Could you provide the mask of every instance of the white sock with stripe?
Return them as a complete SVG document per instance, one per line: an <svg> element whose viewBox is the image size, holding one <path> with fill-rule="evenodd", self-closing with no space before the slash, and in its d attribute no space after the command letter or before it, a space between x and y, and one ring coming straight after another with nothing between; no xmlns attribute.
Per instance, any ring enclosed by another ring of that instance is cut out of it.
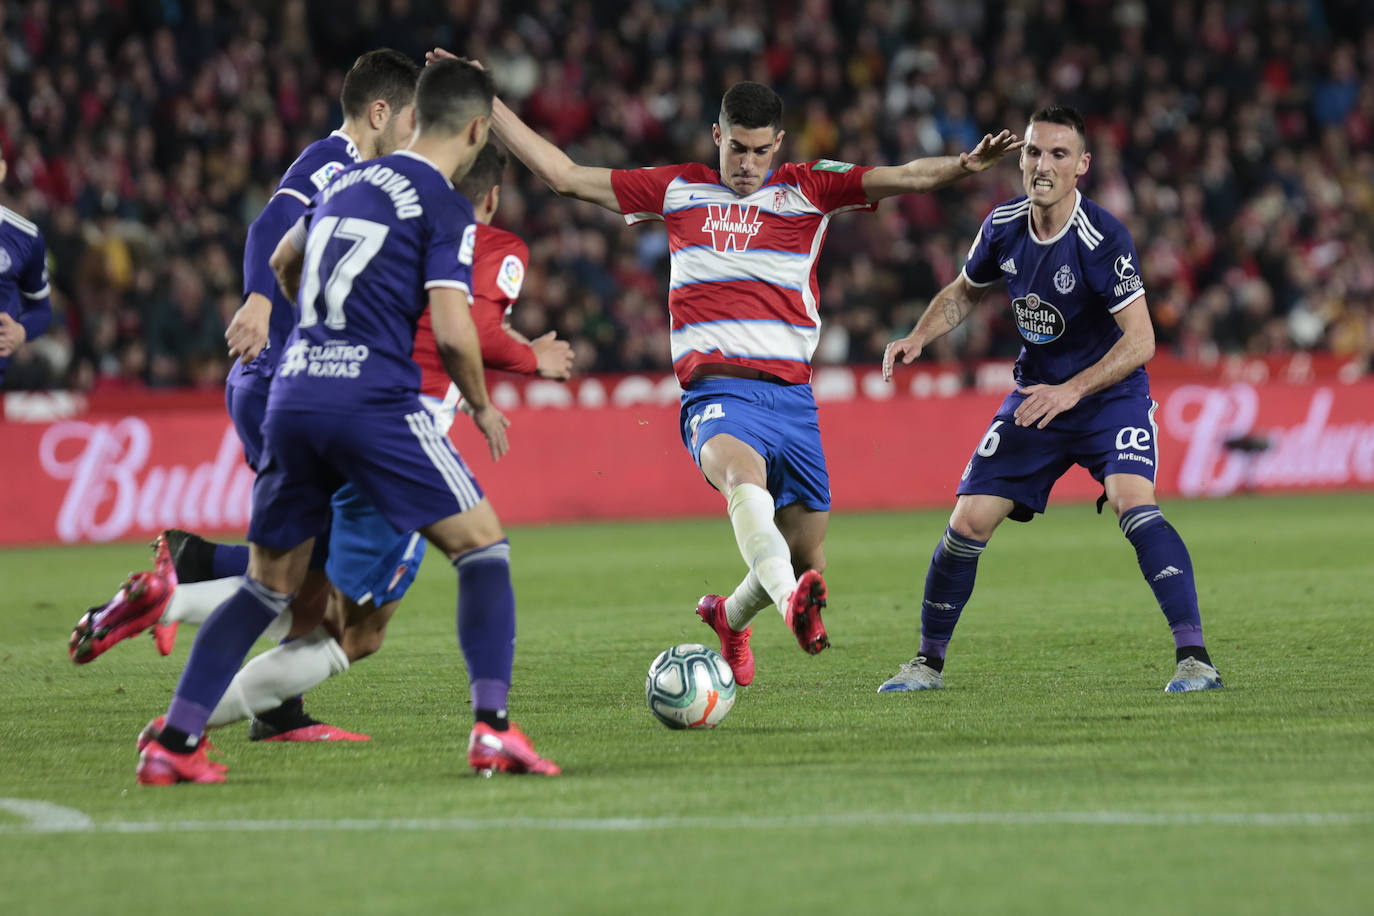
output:
<svg viewBox="0 0 1374 916"><path fill-rule="evenodd" d="M203 623L214 610L237 591L242 581L243 576L232 576L225 578L177 585L161 618L161 623L184 622L198 626Z"/></svg>
<svg viewBox="0 0 1374 916"><path fill-rule="evenodd" d="M348 670L349 662L339 643L321 626L306 636L275 647L253 658L236 675L210 717L207 727L218 727L249 718L257 714L271 710L312 688L332 676Z"/></svg>
<svg viewBox="0 0 1374 916"><path fill-rule="evenodd" d="M796 587L789 549L774 520L775 507L772 495L766 490L754 484L742 484L735 487L728 500L728 510L740 552L762 588L784 616L788 599Z"/></svg>

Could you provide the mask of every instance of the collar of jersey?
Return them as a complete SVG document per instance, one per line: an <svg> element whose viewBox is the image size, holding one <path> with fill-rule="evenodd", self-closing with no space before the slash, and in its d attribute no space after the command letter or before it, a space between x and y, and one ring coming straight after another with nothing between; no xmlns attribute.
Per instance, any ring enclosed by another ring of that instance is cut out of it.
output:
<svg viewBox="0 0 1374 916"><path fill-rule="evenodd" d="M1081 191L1075 188L1075 202L1074 207L1061 230L1049 239L1041 241L1036 235L1032 221L1033 205L1027 212L1028 235L1034 244L1048 247L1063 238L1074 224L1081 207L1082 197Z"/></svg>
<svg viewBox="0 0 1374 916"><path fill-rule="evenodd" d="M428 158L409 149L401 149L395 151L394 155L403 155L415 159L428 165L441 175L450 188L453 188L452 182L449 180L448 176L444 176L441 170Z"/></svg>
<svg viewBox="0 0 1374 916"><path fill-rule="evenodd" d="M347 149L352 156L355 162L361 161L356 145L352 138L345 132L341 129L336 129L328 136L335 137L345 140Z"/></svg>

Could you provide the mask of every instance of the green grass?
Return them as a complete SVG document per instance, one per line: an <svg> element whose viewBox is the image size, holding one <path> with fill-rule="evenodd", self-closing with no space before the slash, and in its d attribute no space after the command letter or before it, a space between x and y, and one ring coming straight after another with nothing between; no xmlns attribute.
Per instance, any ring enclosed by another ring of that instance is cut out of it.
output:
<svg viewBox="0 0 1374 916"><path fill-rule="evenodd" d="M470 722L463 665L454 641L452 569L431 559L394 624L385 650L311 693L310 708L322 718L374 735L369 745L250 745L241 726L214 736L231 771L227 785L145 789L134 784L133 736L169 699L194 631L164 660L142 638L80 668L66 661L65 638L78 613L148 561L141 545L0 551L4 635L0 664L0 798L52 802L86 814L91 830L50 832L0 809L0 913L243 913L256 903L284 913L900 913L1362 913L1374 897L1374 616L1374 494L1174 503L1165 509L1192 549L1210 648L1228 687L1208 694L1164 695L1174 656L1166 627L1119 531L1085 506L1060 506L1030 526L1006 525L980 563L978 589L959 627L941 693L877 696L875 686L915 652L921 581L945 513L837 515L828 538L831 651L807 658L771 611L755 626L758 675L719 730L692 734L663 730L643 707L644 670L664 646L714 638L691 613L699 594L730 589L742 571L725 519L515 529L511 534L521 625L511 709L542 750L566 768L560 779L471 777L461 751Z"/></svg>

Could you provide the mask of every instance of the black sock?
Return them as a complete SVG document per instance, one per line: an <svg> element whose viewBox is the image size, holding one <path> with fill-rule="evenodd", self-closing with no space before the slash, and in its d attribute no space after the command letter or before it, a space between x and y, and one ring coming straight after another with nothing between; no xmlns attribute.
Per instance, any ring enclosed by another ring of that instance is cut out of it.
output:
<svg viewBox="0 0 1374 916"><path fill-rule="evenodd" d="M1213 665L1205 647L1201 646L1184 646L1176 648L1176 662L1180 662L1184 659L1190 656L1207 665Z"/></svg>
<svg viewBox="0 0 1374 916"><path fill-rule="evenodd" d="M180 583L191 583L211 580L216 578L214 564L215 543L204 539L197 535L186 533L174 556L174 566Z"/></svg>
<svg viewBox="0 0 1374 916"><path fill-rule="evenodd" d="M498 731L506 731L509 727L506 709L496 710L478 708L475 712L476 721L483 723Z"/></svg>
<svg viewBox="0 0 1374 916"><path fill-rule="evenodd" d="M944 662L944 658L936 656L923 656L925 665L934 670L942 673Z"/></svg>
<svg viewBox="0 0 1374 916"><path fill-rule="evenodd" d="M188 754L194 751L199 744L199 738L193 738L182 730L170 726L164 725L156 739L157 743L173 753Z"/></svg>
<svg viewBox="0 0 1374 916"><path fill-rule="evenodd" d="M288 731L314 724L314 720L303 711L303 699L298 696L287 700L274 709L257 714L256 718L279 731Z"/></svg>

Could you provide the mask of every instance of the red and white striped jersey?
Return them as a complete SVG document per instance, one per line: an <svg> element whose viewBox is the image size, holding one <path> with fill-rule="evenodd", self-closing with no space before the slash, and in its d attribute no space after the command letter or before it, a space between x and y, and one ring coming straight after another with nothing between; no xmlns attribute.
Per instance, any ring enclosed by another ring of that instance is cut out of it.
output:
<svg viewBox="0 0 1374 916"><path fill-rule="evenodd" d="M533 375L538 363L531 347L510 337L503 326L503 321L519 296L529 257L527 244L513 233L479 222L476 232L473 257L470 313L477 330L483 362L486 367ZM439 356L430 314L427 308L419 319L412 358L421 368L421 390L423 394L440 399L451 405L457 403L458 395Z"/></svg>
<svg viewBox="0 0 1374 916"><path fill-rule="evenodd" d="M743 198L721 183L718 171L697 163L612 172L612 185L628 224L659 218L666 223L670 245L670 283L671 351L678 380L684 387L696 376L711 374L711 367L726 364L766 371L790 383L809 383L811 358L819 341L820 327L816 267L831 215L848 210L877 208L864 196L862 176L869 168L823 159L803 164L788 163L773 171L761 187Z"/></svg>

